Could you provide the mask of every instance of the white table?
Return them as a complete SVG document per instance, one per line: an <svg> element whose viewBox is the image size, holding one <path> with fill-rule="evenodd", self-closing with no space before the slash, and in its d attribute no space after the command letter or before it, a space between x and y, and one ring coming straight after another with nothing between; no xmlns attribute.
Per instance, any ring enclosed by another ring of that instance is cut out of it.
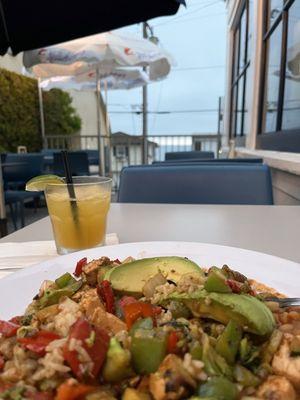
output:
<svg viewBox="0 0 300 400"><path fill-rule="evenodd" d="M131 242L171 240L204 242L239 247L259 251L289 259L300 263L300 206L233 206L211 205L127 204L112 204L108 221L108 233L116 232L121 243ZM48 217L3 238L0 242L21 242L52 239L52 233L50 221Z"/></svg>

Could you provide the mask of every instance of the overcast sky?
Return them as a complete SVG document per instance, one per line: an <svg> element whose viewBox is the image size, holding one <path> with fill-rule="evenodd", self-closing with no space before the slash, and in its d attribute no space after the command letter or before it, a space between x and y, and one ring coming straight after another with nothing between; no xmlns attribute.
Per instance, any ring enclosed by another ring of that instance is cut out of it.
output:
<svg viewBox="0 0 300 400"><path fill-rule="evenodd" d="M224 95L225 77L226 23L226 11L224 1L220 0L187 0L187 8L181 7L179 12L174 16L154 19L149 22L163 47L172 54L177 64L167 78L163 81L149 85L149 111L217 110L218 97ZM208 132L216 132L217 126L217 112L174 113L163 115L149 114L149 129L148 134L184 134ZM108 96L110 118L113 132L122 131L131 134L142 134L142 117L132 114L115 114L111 111L131 111L134 105L141 104L142 99L141 88L128 91L109 91ZM140 24L122 29L142 36L142 27Z"/></svg>

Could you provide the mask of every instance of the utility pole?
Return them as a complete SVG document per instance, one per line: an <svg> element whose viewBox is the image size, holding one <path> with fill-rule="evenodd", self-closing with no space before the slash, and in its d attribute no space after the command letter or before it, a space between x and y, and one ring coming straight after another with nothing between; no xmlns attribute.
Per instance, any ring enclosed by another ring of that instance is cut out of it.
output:
<svg viewBox="0 0 300 400"><path fill-rule="evenodd" d="M147 85L148 84L144 85L142 89L143 99L142 109L143 113L143 147L142 158L143 164L148 164L148 138L147 140L148 132L148 89ZM147 28L147 24L145 21L143 24L143 38L148 39ZM145 72L147 68L143 67L143 69Z"/></svg>

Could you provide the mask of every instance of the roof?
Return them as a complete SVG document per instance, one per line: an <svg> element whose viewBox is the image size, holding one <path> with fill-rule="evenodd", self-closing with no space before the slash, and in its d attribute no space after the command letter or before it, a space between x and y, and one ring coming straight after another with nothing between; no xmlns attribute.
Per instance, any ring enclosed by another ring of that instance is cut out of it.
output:
<svg viewBox="0 0 300 400"><path fill-rule="evenodd" d="M118 131L119 132L112 133L111 137L112 139L112 145L119 145L117 144L124 145L128 145L132 144L137 145L142 145L143 141L143 137L142 136L132 135L122 132ZM156 147L159 145L155 142L148 140L147 142L152 145Z"/></svg>

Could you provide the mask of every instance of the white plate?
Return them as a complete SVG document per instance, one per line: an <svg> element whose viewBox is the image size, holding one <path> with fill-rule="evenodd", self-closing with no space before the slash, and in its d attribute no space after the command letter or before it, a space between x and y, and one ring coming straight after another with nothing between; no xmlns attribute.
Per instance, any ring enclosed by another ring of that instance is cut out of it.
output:
<svg viewBox="0 0 300 400"><path fill-rule="evenodd" d="M109 246L87 250L59 257L22 270L0 280L0 319L7 319L23 313L26 306L37 292L42 282L46 279L53 279L68 271L73 272L77 261L85 256L89 260L103 256L122 259L131 256L138 258L168 255L174 255L187 257L204 267L209 267L213 265L220 266L227 264L231 267L250 277L258 280L290 296L300 296L299 280L300 264L270 255L237 248L211 244L187 242L139 242Z"/></svg>

